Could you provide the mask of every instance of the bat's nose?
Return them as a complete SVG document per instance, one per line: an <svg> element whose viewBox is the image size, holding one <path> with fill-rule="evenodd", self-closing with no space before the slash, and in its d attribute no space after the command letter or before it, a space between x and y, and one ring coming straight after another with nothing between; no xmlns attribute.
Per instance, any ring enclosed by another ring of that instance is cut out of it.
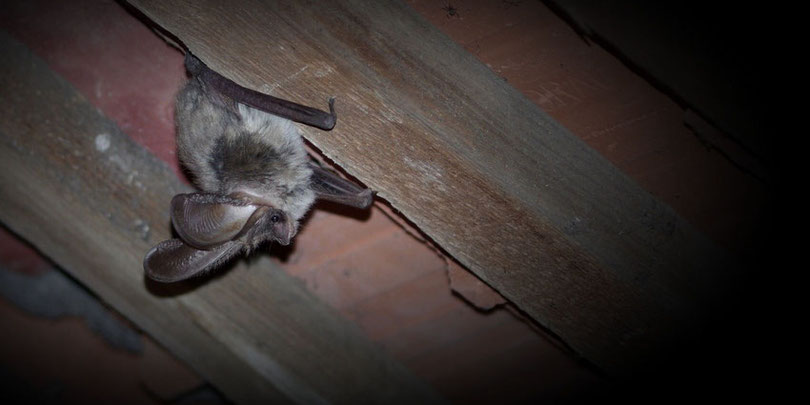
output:
<svg viewBox="0 0 810 405"><path fill-rule="evenodd" d="M296 229L295 224L289 223L285 223L285 232L281 235L279 235L278 243L285 246L289 244L295 235L296 233Z"/></svg>

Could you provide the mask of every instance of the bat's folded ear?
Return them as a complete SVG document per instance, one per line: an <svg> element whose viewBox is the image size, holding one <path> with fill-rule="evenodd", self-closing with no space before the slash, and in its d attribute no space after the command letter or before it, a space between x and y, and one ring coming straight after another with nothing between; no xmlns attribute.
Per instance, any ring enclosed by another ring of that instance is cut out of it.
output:
<svg viewBox="0 0 810 405"><path fill-rule="evenodd" d="M209 250L201 250L188 246L178 239L171 239L159 243L148 252L144 259L143 266L147 276L156 281L168 283L184 280L206 271L213 269L241 251L242 245L237 242L227 242Z"/></svg>
<svg viewBox="0 0 810 405"><path fill-rule="evenodd" d="M187 244L194 248L205 250L215 248L222 244L233 240L239 237L253 225L263 212L262 207L230 197L209 193L176 194L171 203L171 216L174 227L181 239Z"/></svg>

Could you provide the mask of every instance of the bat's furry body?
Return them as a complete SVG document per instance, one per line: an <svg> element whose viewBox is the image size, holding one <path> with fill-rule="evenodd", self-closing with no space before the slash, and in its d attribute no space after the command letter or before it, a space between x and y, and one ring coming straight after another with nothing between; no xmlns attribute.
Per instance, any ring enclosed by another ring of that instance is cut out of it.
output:
<svg viewBox="0 0 810 405"><path fill-rule="evenodd" d="M186 54L186 66L192 76L176 98L176 113L178 154L183 165L192 173L194 181L201 192L176 195L171 202L172 222L179 238L163 241L149 251L144 260L144 268L149 278L164 282L179 281L212 269L241 252L249 252L263 242L268 240L287 245L297 233L299 221L318 197L364 209L372 203L373 193L341 178L311 162L294 121L328 130L335 126L334 99L329 100L329 113L262 94L240 86L209 69L193 55Z"/></svg>
<svg viewBox="0 0 810 405"><path fill-rule="evenodd" d="M224 195L240 192L254 196L277 208L288 213L292 220L298 221L315 201L315 195L310 186L312 171L302 138L293 122L227 99L210 89L201 80L194 78L178 94L176 107L177 137L179 157L183 165L193 173L195 184L203 191Z"/></svg>

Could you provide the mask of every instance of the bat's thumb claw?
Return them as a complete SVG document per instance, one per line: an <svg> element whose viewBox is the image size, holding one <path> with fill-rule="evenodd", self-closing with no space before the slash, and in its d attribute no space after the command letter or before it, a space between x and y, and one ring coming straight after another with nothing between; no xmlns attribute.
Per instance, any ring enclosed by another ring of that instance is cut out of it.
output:
<svg viewBox="0 0 810 405"><path fill-rule="evenodd" d="M330 97L328 101L329 107L329 117L325 119L324 125L323 129L328 130L333 129L336 123L337 118L334 106L335 101L335 97Z"/></svg>

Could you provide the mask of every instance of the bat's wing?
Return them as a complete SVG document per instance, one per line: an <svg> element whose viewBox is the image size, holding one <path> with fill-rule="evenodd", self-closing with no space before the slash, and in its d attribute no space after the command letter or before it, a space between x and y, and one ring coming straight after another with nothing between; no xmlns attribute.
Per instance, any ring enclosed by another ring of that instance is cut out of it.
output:
<svg viewBox="0 0 810 405"><path fill-rule="evenodd" d="M176 194L171 203L171 216L174 227L181 239L187 244L194 248L206 250L218 247L224 243L237 239L251 228L262 215L266 212L268 208L251 204L225 196L209 193Z"/></svg>
<svg viewBox="0 0 810 405"><path fill-rule="evenodd" d="M159 243L148 252L144 259L143 266L148 277L158 282L174 282L183 280L212 269L223 263L241 251L242 245L237 242L227 242L209 250L199 250L187 245L179 239L171 239Z"/></svg>
<svg viewBox="0 0 810 405"><path fill-rule="evenodd" d="M337 117L334 108L334 98L329 99L330 113L258 92L239 85L207 67L204 63L187 51L185 62L187 69L193 76L198 77L218 92L238 102L269 113L301 123L325 130L331 130L335 125Z"/></svg>
<svg viewBox="0 0 810 405"><path fill-rule="evenodd" d="M316 198L327 200L350 206L361 208L366 208L370 206L373 201L373 197L374 193L369 189L362 188L351 182L342 178L335 174L312 163L311 166L313 173L310 180L312 189L316 194Z"/></svg>

